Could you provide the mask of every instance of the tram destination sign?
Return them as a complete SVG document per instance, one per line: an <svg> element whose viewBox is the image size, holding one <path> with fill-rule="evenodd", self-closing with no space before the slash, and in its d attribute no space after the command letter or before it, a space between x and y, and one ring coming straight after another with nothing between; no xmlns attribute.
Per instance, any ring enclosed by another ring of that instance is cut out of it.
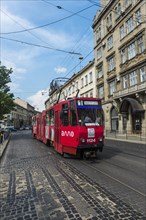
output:
<svg viewBox="0 0 146 220"><path fill-rule="evenodd" d="M78 100L77 103L78 106L82 106L86 105L84 106L90 105L91 107L91 105L95 106L99 104L98 101L94 100Z"/></svg>

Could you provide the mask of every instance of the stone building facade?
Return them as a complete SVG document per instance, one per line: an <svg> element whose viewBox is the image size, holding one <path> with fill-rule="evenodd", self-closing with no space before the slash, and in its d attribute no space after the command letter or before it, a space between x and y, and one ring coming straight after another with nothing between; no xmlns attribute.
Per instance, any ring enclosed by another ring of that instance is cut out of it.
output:
<svg viewBox="0 0 146 220"><path fill-rule="evenodd" d="M17 129L19 129L21 127L31 126L32 121L32 117L35 113L34 107L32 106L28 103L19 98L17 98L14 100L15 106L14 110L11 111L10 114L5 115L5 119L4 119L3 123L5 127L9 126L13 126Z"/></svg>
<svg viewBox="0 0 146 220"><path fill-rule="evenodd" d="M103 106L105 117L105 125L107 130L115 130L121 132L127 131L132 133L139 132L146 133L146 1L132 0L117 0L103 1L101 0L101 10L97 12L93 22L94 40L94 44L95 64L97 80L96 79L97 96L103 96Z"/></svg>

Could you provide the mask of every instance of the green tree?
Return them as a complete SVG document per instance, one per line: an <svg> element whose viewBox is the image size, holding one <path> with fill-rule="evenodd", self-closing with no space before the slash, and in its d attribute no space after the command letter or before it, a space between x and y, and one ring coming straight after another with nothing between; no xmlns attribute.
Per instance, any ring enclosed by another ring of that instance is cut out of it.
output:
<svg viewBox="0 0 146 220"><path fill-rule="evenodd" d="M4 114L6 114L10 113L13 109L15 105L13 101L14 94L10 93L10 88L7 84L11 82L10 75L13 72L11 68L9 69L8 69L4 66L1 65L1 61L0 64L0 120L3 119Z"/></svg>

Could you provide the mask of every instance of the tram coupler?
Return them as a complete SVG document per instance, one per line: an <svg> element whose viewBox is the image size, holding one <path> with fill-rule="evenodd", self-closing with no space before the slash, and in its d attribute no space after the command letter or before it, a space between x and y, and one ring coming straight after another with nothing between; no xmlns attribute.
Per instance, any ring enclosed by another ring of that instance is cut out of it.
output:
<svg viewBox="0 0 146 220"><path fill-rule="evenodd" d="M96 152L94 151L84 151L83 155L83 159L85 159L85 160L90 158L91 157L96 157Z"/></svg>

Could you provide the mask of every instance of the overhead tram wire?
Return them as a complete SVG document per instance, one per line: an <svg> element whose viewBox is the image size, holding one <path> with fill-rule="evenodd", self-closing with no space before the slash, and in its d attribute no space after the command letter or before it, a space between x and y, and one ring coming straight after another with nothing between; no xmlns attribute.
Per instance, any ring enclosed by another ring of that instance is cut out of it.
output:
<svg viewBox="0 0 146 220"><path fill-rule="evenodd" d="M40 45L26 42L14 39L2 37L0 36L1 39L13 41L18 43L25 44L30 46L34 46L46 49L54 50L57 51L70 54L79 55L80 57L81 54L77 52L69 51L64 50L51 47Z"/></svg>
<svg viewBox="0 0 146 220"><path fill-rule="evenodd" d="M85 34L86 32L87 34L87 32L89 29L90 28L86 29L86 31L84 32L83 36L82 36L78 39L76 44L70 49L73 51L77 51L75 50L79 51L80 51L80 52L83 57L83 53L82 53L80 48L79 47L80 45L81 47L81 42L82 44L81 39L82 41L83 37ZM69 63L72 58L73 57L71 57L67 55L66 56L60 65L65 65L65 63ZM78 48L78 50L76 49Z"/></svg>
<svg viewBox="0 0 146 220"><path fill-rule="evenodd" d="M1 33L2 35L5 34L15 34L29 31L38 29L52 25L67 19L76 15L82 12L83 11L84 11L94 6L95 5L90 5L92 6L89 6L75 13L65 17L56 21L42 25L35 27L23 30L10 32Z"/></svg>
<svg viewBox="0 0 146 220"><path fill-rule="evenodd" d="M76 69L76 67L78 67L82 61L86 59L94 50L93 48L83 59L81 62L80 62L69 71L64 77L67 77L72 71Z"/></svg>
<svg viewBox="0 0 146 220"><path fill-rule="evenodd" d="M61 9L72 14L73 14L75 13L71 11L64 8L64 7L56 5L46 0L41 0L41 1L51 5L59 9L60 11ZM92 19L90 19L84 16L78 14L76 15L87 20L92 21Z"/></svg>
<svg viewBox="0 0 146 220"><path fill-rule="evenodd" d="M14 19L11 17L5 12L1 9L0 10L0 11L8 17L14 22L20 26L25 30L26 30L26 28ZM29 33L37 39L46 44L49 45L48 43L40 38L30 31L28 31Z"/></svg>

